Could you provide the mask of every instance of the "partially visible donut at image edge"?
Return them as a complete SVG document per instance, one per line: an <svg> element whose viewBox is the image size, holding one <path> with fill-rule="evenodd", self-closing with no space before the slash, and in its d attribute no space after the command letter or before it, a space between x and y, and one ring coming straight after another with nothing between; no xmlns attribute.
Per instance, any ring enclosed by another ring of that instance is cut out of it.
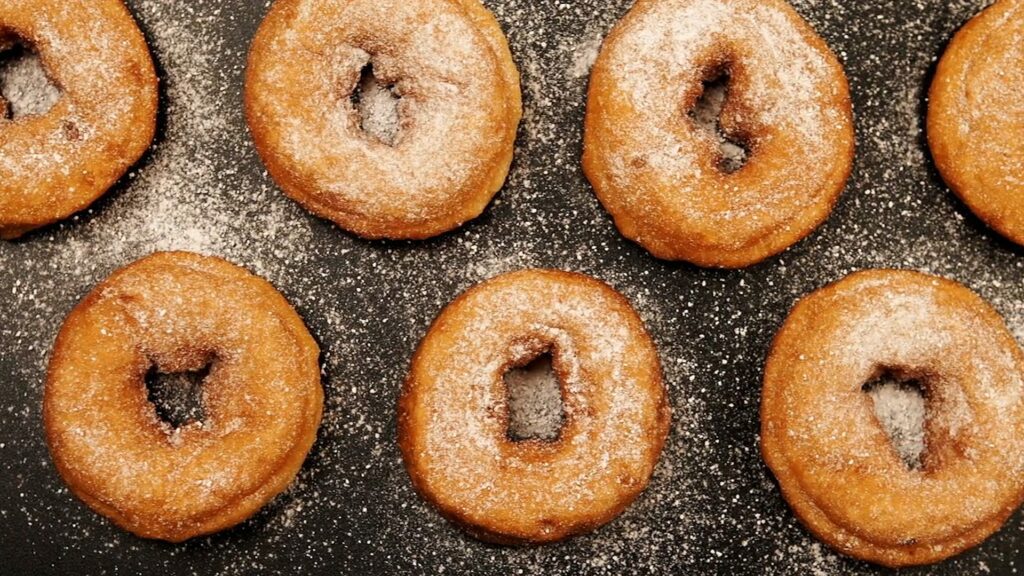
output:
<svg viewBox="0 0 1024 576"><path fill-rule="evenodd" d="M158 98L157 79L146 42L126 6L119 0L92 0L88 2L0 0L0 53L17 45L37 52L47 76L60 92L58 100L44 113L13 117L13 107L0 94L0 239L12 239L81 211L101 196L135 164L151 144L156 130Z"/></svg>
<svg viewBox="0 0 1024 576"><path fill-rule="evenodd" d="M639 0L607 36L591 73L584 138L583 169L595 192L622 234L663 260L686 261L703 267L742 268L776 255L808 235L828 218L850 175L855 148L852 106L844 69L826 44L789 4L782 0ZM709 82L727 79L719 115L711 127L703 126L696 110ZM729 158L723 150L722 137L744 149L745 164L726 168Z"/></svg>
<svg viewBox="0 0 1024 576"><path fill-rule="evenodd" d="M579 274L549 270L526 270L502 275L470 288L442 311L418 347L399 400L398 439L405 464L416 490L448 519L479 539L502 544L543 544L593 530L616 518L647 486L668 434L671 417L657 351L639 317L622 296L600 281ZM512 369L526 365L543 354L550 354L564 406L564 418L557 439L514 440L508 436L510 413L503 376Z"/></svg>
<svg viewBox="0 0 1024 576"><path fill-rule="evenodd" d="M765 366L761 413L762 454L797 517L814 535L842 554L891 567L936 563L977 545L999 529L1024 500L1024 354L998 313L978 295L956 282L915 272L883 270L857 272L798 301L776 336ZM886 375L899 381L917 382L923 392L926 410L920 467L907 466L886 432L864 387Z"/></svg>
<svg viewBox="0 0 1024 576"><path fill-rule="evenodd" d="M937 168L950 189L987 225L1011 241L1024 246L1024 151L1024 57L1024 0L999 0L969 21L953 38L940 60L930 89L927 122L928 143Z"/></svg>

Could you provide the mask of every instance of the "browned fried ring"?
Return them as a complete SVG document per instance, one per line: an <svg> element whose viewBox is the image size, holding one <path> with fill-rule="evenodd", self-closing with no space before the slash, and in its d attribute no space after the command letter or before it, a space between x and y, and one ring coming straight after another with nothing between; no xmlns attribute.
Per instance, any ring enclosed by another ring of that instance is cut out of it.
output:
<svg viewBox="0 0 1024 576"><path fill-rule="evenodd" d="M809 234L828 217L850 174L855 149L850 95L843 69L826 44L784 0L639 0L607 37L591 74L582 167L602 204L611 213L621 233L661 259L689 261L701 266L735 268L747 266L779 253ZM719 122L722 132L744 142L750 150L745 165L731 173L720 168L722 157L717 138L688 117L704 90L702 85L724 72L730 79Z"/></svg>
<svg viewBox="0 0 1024 576"><path fill-rule="evenodd" d="M7 120L0 114L0 238L11 239L82 210L105 193L143 154L154 137L157 114L157 80L145 40L121 0L94 0L87 2L60 0L0 0L0 46L15 39L38 51L48 75L61 91L60 100L45 114Z"/></svg>
<svg viewBox="0 0 1024 576"><path fill-rule="evenodd" d="M418 348L399 402L399 442L407 469L417 490L447 517L480 538L498 543L517 544L550 542L597 528L620 514L646 486L666 438L670 417L657 352L640 319L623 297L603 283L582 275L557 271L529 270L503 275L471 288L443 310ZM507 435L509 417L502 375L511 368L523 365L545 352L551 352L564 404L564 421L558 439L513 441Z"/></svg>
<svg viewBox="0 0 1024 576"><path fill-rule="evenodd" d="M55 465L73 493L96 511L137 535L176 542L228 528L248 518L292 482L315 439L323 409L317 346L300 318L283 297L267 282L221 259L177 252L153 254L120 270L96 287L68 316L57 339L50 364L43 408L47 440ZM204 419L174 428L159 418L148 400L144 377L151 368L170 373L196 371L213 361L203 385Z"/></svg>
<svg viewBox="0 0 1024 576"><path fill-rule="evenodd" d="M953 192L984 222L1011 241L1024 246L1024 140L1020 136L1024 131L1024 0L1000 0L969 21L955 36L940 61L930 91L927 125L928 141L938 170Z"/></svg>
<svg viewBox="0 0 1024 576"><path fill-rule="evenodd" d="M521 109L519 77L501 29L491 13L477 0L276 0L251 46L245 89L246 116L258 151L272 176L285 193L311 211L360 236L370 238L423 239L449 231L478 216L502 186L510 166ZM349 102L366 64L372 64L375 76L400 96L398 138L390 145L362 131L358 112Z"/></svg>
<svg viewBox="0 0 1024 576"><path fill-rule="evenodd" d="M875 270L856 273L799 301L776 337L765 369L762 405L762 452L796 515L817 537L844 554L892 567L926 564L942 560L976 545L995 532L1024 500L1024 356L1002 319L985 301L959 283L912 272ZM925 450L921 470L905 466L882 427L862 386L886 371L919 381L926 394Z"/></svg>

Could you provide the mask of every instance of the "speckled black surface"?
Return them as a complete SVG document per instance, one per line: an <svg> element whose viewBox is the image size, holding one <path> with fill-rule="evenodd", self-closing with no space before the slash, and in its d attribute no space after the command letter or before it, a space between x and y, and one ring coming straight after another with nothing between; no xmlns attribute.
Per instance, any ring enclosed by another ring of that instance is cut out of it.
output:
<svg viewBox="0 0 1024 576"><path fill-rule="evenodd" d="M361 242L302 211L277 192L265 176L245 133L240 94L245 48L267 6L244 0L136 0L129 3L151 41L164 84L164 129L157 148L114 192L81 217L0 246L0 574L713 574L871 574L879 571L821 548L794 520L758 453L760 369L771 338L796 298L855 269L871 267L917 268L963 281L994 303L1018 336L1024 335L1024 253L986 230L942 185L930 163L921 132L925 89L937 58L954 31L985 4L984 0L894 0L882 2L799 0L795 6L827 40L847 67L856 107L859 152L850 184L828 224L782 256L743 271L709 271L655 260L619 235L583 179L579 166L586 79L580 68L586 49L628 8L629 0L488 0L502 23L523 74L526 113L510 182L483 217L454 233L422 244ZM220 254L269 278L296 306L323 347L327 410L319 439L295 487L239 528L177 546L138 539L114 527L71 497L51 465L41 431L40 402L47 354L64 314L110 271L157 248L175 247ZM462 289L492 274L530 265L578 270L605 279L634 301L660 348L675 415L671 436L650 488L620 519L589 535L539 549L502 548L479 544L442 520L412 492L396 448L394 403L410 354L434 315ZM1013 574L1024 569L1024 515L1017 513L1002 530L973 552L913 574Z"/></svg>

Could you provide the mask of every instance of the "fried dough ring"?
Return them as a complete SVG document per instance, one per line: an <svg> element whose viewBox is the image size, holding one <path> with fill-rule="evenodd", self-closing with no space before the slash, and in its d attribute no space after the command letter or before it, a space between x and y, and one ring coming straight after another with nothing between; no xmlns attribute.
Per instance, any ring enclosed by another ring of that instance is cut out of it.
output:
<svg viewBox="0 0 1024 576"><path fill-rule="evenodd" d="M1024 498L1024 355L998 313L972 291L952 281L906 271L866 271L852 275L799 301L776 337L765 369L761 414L763 455L797 517L819 538L842 553L891 567L927 564L942 560L976 545L1000 528ZM876 417L871 400L861 387L886 372L919 381L924 389L928 411L922 469L910 469L903 463Z"/></svg>
<svg viewBox="0 0 1024 576"><path fill-rule="evenodd" d="M1000 0L969 21L955 36L940 61L930 89L927 128L929 145L938 170L952 191L986 224L1016 244L1024 244L1024 158L1024 94L1024 0Z"/></svg>
<svg viewBox="0 0 1024 576"><path fill-rule="evenodd" d="M93 0L89 2L70 2L66 0L0 0L0 45L18 40L37 50L51 80L61 89L61 97L47 113L7 121L0 115L0 239L10 239L62 219L87 207L117 182L148 148L155 134L158 102L157 80L146 42L121 0ZM0 97L0 112L6 107Z"/></svg>
<svg viewBox="0 0 1024 576"><path fill-rule="evenodd" d="M323 393L320 385L319 350L299 316L270 284L223 260L186 253L157 253L119 270L93 290L67 317L55 344L45 389L43 408L46 436L54 463L73 493L96 511L138 536L176 542L225 529L246 519L287 486L296 475L314 441L322 412ZM203 386L204 419L175 428L159 419L148 397L144 377L151 368L168 373L196 371L213 361Z"/></svg>
<svg viewBox="0 0 1024 576"><path fill-rule="evenodd" d="M741 268L779 253L806 236L829 217L851 171L855 146L851 102L845 72L826 44L788 4L781 0L639 0L607 37L591 73L584 141L583 168L594 190L624 236L637 242L659 259L687 261L705 267ZM720 117L721 131L745 142L749 149L748 162L737 171L729 174L718 167L721 157L718 140L687 116L703 93L702 84L726 72L729 77L729 88Z"/></svg>
<svg viewBox="0 0 1024 576"><path fill-rule="evenodd" d="M499 24L478 0L276 0L251 46L245 89L246 114L257 150L272 176L285 193L311 211L364 238L423 239L447 232L480 215L504 182L512 160L515 136L522 109L518 74ZM381 83L392 84L399 97L400 132L391 147L362 131L358 114L349 101L368 62Z"/></svg>
<svg viewBox="0 0 1024 576"><path fill-rule="evenodd" d="M418 348L399 402L399 446L416 489L446 517L481 539L504 544L546 543L598 528L620 514L646 486L665 441L671 419L657 353L640 319L623 297L603 283L579 274L556 271L528 270L499 276L470 289L443 310ZM564 402L564 422L557 441L511 441L507 435L509 419L502 376L510 369L525 364L550 351Z"/></svg>

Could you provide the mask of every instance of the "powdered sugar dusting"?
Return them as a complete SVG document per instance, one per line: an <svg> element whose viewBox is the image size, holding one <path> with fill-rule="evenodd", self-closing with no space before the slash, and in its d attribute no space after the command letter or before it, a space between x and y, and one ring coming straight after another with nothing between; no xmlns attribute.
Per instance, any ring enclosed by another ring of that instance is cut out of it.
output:
<svg viewBox="0 0 1024 576"><path fill-rule="evenodd" d="M577 49L588 37L605 34L630 6L630 0L487 1L508 35L523 78L526 111L510 181L481 220L428 243L369 243L357 241L292 205L264 175L246 136L240 101L246 47L268 3L245 0L129 0L163 70L165 131L155 151L127 181L87 214L14 243L0 243L0 474L0 549L7 571L31 573L116 572L215 573L233 576L270 573L548 574L554 576L724 573L750 576L861 575L888 573L841 557L810 536L795 519L761 460L757 435L761 369L771 338L796 299L854 270L867 267L912 267L963 281L993 303L1019 337L1024 337L1024 258L975 221L934 177L921 139L922 107L929 71L953 32L988 0L914 0L898 3L798 0L794 3L848 67L858 113L859 159L850 187L828 223L806 242L756 268L730 273L660 263L620 237L579 171L586 79L570 73ZM193 249L225 256L270 279L299 310L322 347L327 402L319 439L293 487L240 529L172 548L132 538L74 502L50 467L40 427L39 401L45 363L59 324L74 302L111 270L159 246ZM414 494L395 445L395 400L413 351L435 315L461 291L498 273L539 266L581 271L609 282L636 307L658 346L674 413L673 430L649 487L618 519L594 533L559 545L525 549L485 546L448 524ZM915 573L934 576L1021 572L1021 513L976 551Z"/></svg>
<svg viewBox="0 0 1024 576"><path fill-rule="evenodd" d="M374 237L392 236L406 229L429 230L433 220L470 219L481 206L480 195L490 193L508 167L510 143L519 118L518 87L504 64L503 54L481 25L462 8L450 2L401 2L305 0L298 2L287 23L266 27L253 53L247 104L261 150L289 169L275 174L294 195L360 233ZM370 64L378 81L393 86L394 93L401 98L396 111L367 116L363 105L358 112L346 100L360 82L360 71ZM359 128L397 133L392 142L366 137Z"/></svg>

